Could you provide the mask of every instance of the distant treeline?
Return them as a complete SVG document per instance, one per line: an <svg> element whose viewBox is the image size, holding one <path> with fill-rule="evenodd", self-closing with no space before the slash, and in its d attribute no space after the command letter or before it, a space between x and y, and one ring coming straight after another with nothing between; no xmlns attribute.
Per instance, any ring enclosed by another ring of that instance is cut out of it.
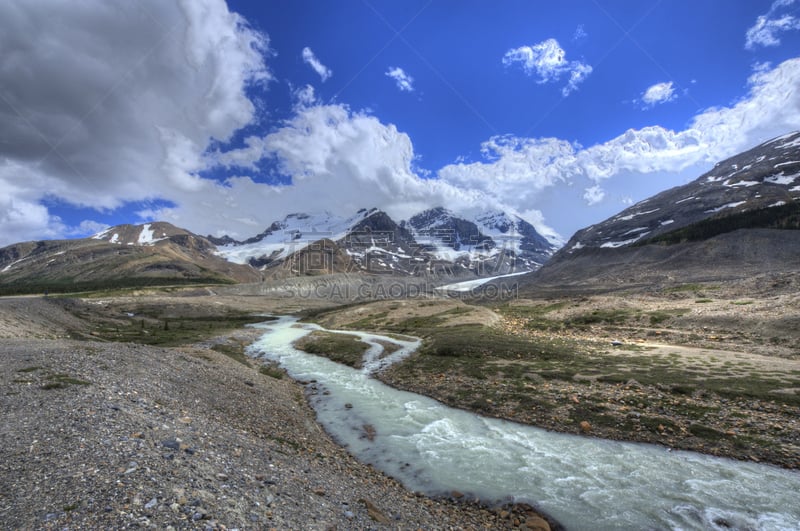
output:
<svg viewBox="0 0 800 531"><path fill-rule="evenodd" d="M219 277L175 278L140 278L113 279L90 281L74 281L66 279L52 280L46 280L34 282L21 281L17 282L0 283L0 296L32 294L57 294L111 290L137 288L207 284L231 284L236 282L224 280Z"/></svg>
<svg viewBox="0 0 800 531"><path fill-rule="evenodd" d="M762 228L796 230L800 228L800 202L793 201L785 205L743 212L731 215L712 217L682 228L638 242L634 246L639 246L656 243L670 245L685 242L700 241L708 239L718 235L740 229L749 229Z"/></svg>

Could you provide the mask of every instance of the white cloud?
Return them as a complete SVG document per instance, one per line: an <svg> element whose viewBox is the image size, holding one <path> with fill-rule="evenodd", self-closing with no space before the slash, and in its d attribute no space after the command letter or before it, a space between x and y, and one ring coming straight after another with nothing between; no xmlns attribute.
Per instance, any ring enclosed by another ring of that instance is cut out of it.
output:
<svg viewBox="0 0 800 531"><path fill-rule="evenodd" d="M78 236L82 236L88 234L95 234L101 232L109 227L107 224L101 223L91 220L83 220L74 230L74 235Z"/></svg>
<svg viewBox="0 0 800 531"><path fill-rule="evenodd" d="M583 24L579 24L576 28L573 35L573 41L581 41L587 38L588 36L587 32L586 32Z"/></svg>
<svg viewBox="0 0 800 531"><path fill-rule="evenodd" d="M486 195L519 210L536 205L547 189L575 182L587 183L583 199L590 204L597 204L605 199L603 183L643 175L683 175L693 179L700 174L700 170L769 138L800 128L800 58L787 61L770 70L758 70L748 81L750 88L748 95L732 106L708 109L695 116L688 128L676 131L657 126L629 130L613 139L586 148L558 139L537 139L510 137L495 137L483 144L484 161L467 164L462 163L449 165L439 171L439 178L457 187L481 191Z"/></svg>
<svg viewBox="0 0 800 531"><path fill-rule="evenodd" d="M586 188L583 195L583 199L586 201L587 205L591 206L601 202L605 196L605 191L598 185L594 185L594 186Z"/></svg>
<svg viewBox="0 0 800 531"><path fill-rule="evenodd" d="M675 90L673 86L673 82L663 82L652 85L645 91L641 94L641 101L646 109L648 108L674 100L676 96Z"/></svg>
<svg viewBox="0 0 800 531"><path fill-rule="evenodd" d="M584 81L592 71L592 67L588 65L579 62L575 62L571 70L568 84L562 88L562 95L565 97L577 89L578 85Z"/></svg>
<svg viewBox="0 0 800 531"><path fill-rule="evenodd" d="M549 232L539 210L554 191L601 206L620 193L605 191L625 179L681 174L696 178L699 169L787 131L800 129L800 57L772 67L761 64L748 81L748 93L733 105L703 110L681 131L655 126L634 129L587 148L562 139L495 136L482 143L482 161L447 165L423 180L409 135L365 112L355 112L343 105L320 105L309 86L294 90L294 115L265 134L248 136L240 148L224 151L216 146L258 119L258 111L245 92L248 84L270 79L265 63L266 37L254 32L219 0L172 2L158 0L113 4L100 0L70 5L45 0L10 6L0 2L0 87L0 236L4 243L35 238L64 236L73 231L43 205L44 194L77 205L110 210L127 202L157 199L176 205L141 214L166 219L195 232L250 237L294 210L328 210L349 216L359 207L381 207L399 220L435 204L457 209L508 208L522 213L544 233ZM537 55L533 50L507 54L507 65L519 65L542 82L574 80L572 91L589 73L587 64L567 61L556 43ZM267 159L292 180L290 186L258 183L258 163ZM201 176L219 165L242 172L222 183ZM31 39L27 24L35 26L48 39Z"/></svg>
<svg viewBox="0 0 800 531"><path fill-rule="evenodd" d="M159 216L201 233L221 231L245 238L259 232L266 224L296 210L329 210L346 216L363 207L381 207L399 220L437 204L456 209L504 208L521 213L543 233L553 234L539 212L557 189L562 202L571 184L579 189L574 200L610 209L609 198L619 196L620 189L611 194L605 189L644 176L654 180L677 175L694 178L716 162L769 138L800 127L800 58L757 73L750 78L750 93L733 106L706 110L695 117L688 128L676 131L657 126L629 130L611 140L585 147L557 138L492 137L481 145L482 161L470 163L460 162L440 168L433 179L422 179L414 166L415 155L411 139L393 125L381 123L378 118L362 112L353 112L343 105L312 105L298 109L295 117L267 136L247 138L244 148L223 154L227 164L247 169L264 157L271 157L292 181L292 186L266 186L245 175L230 180L225 186L208 183L205 191L186 193L175 208L161 212ZM576 219L580 217L565 211L563 217Z"/></svg>
<svg viewBox="0 0 800 531"><path fill-rule="evenodd" d="M201 192L187 193L177 207L162 210L158 216L201 233L226 232L234 236L248 237L261 230L268 224L300 209L310 212L326 210L339 215L350 216L360 208L380 207L396 219L405 219L425 208L446 204L449 208L479 210L499 207L499 203L480 192L458 187L442 180L420 178L413 170L414 152L410 138L391 124L383 124L374 116L350 111L345 105L317 105L298 110L297 114L282 127L263 137L247 138L245 149L228 152L227 161L246 167L262 158L271 157L276 160L281 172L291 177L293 184L285 186L269 186L258 183L248 176L233 177L224 185L205 183L207 188ZM209 197L215 197L215 209L202 205Z"/></svg>
<svg viewBox="0 0 800 531"><path fill-rule="evenodd" d="M227 141L236 130L256 119L256 108L244 93L248 84L271 79L263 58L268 49L266 37L250 29L242 18L230 12L222 0L175 1L145 0L133 3L98 0L76 3L45 0L36 2L0 3L0 49L4 50L0 70L0 178L0 223L3 227L0 241L7 243L35 235L41 237L62 234L68 229L40 203L46 194L71 204L100 209L113 209L127 202L159 197L167 199L202 188L203 182L193 173L202 168L201 155L212 139ZM31 38L31 28L48 38Z"/></svg>
<svg viewBox="0 0 800 531"><path fill-rule="evenodd" d="M388 77L392 78L395 82L399 90L409 92L414 92L413 82L415 80L400 67L390 67L385 74Z"/></svg>
<svg viewBox="0 0 800 531"><path fill-rule="evenodd" d="M303 87L293 91L293 95L296 101L296 105L302 108L303 107L314 105L317 101L314 88L310 85L306 85Z"/></svg>
<svg viewBox="0 0 800 531"><path fill-rule="evenodd" d="M576 173L576 147L565 141L552 138L532 139L509 136L498 136L490 139L481 145L481 151L487 162L463 163L451 164L439 170L438 175L440 179L462 189L479 189L491 196L499 198L514 197L521 204L536 197L538 192L559 182L563 182Z"/></svg>
<svg viewBox="0 0 800 531"><path fill-rule="evenodd" d="M551 38L537 44L510 49L506 53L501 61L507 67L519 65L528 76L537 76L537 83L547 83L559 81L565 75L569 75L568 83L562 90L562 94L566 96L577 89L578 85L585 80L592 71L592 67L579 61L567 61L565 52L556 39Z"/></svg>
<svg viewBox="0 0 800 531"><path fill-rule="evenodd" d="M305 63L307 63L320 77L322 82L324 82L331 77L333 73L331 69L330 69L320 62L313 52L308 46L302 49L302 57Z"/></svg>
<svg viewBox="0 0 800 531"><path fill-rule="evenodd" d="M780 34L789 31L800 29L800 19L789 13L780 13L793 4L797 0L776 0L771 6L767 14L758 17L754 25L746 31L745 48L751 50L761 46L767 47L780 45Z"/></svg>

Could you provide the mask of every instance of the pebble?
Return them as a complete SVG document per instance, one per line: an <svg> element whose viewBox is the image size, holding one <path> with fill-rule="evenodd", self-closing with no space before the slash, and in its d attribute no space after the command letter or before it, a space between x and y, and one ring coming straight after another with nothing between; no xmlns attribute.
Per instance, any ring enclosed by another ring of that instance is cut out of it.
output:
<svg viewBox="0 0 800 531"><path fill-rule="evenodd" d="M161 443L163 447L175 450L179 450L180 448L180 444L177 440L173 439L166 439L161 441Z"/></svg>

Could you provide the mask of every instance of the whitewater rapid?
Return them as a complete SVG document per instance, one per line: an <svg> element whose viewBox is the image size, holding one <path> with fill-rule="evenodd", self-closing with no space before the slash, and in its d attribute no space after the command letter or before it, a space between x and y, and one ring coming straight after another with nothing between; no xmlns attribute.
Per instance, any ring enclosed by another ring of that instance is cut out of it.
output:
<svg viewBox="0 0 800 531"><path fill-rule="evenodd" d="M482 416L449 407L427 397L394 389L369 376L374 372L412 353L419 343L362 332L356 334L371 345L363 368L358 370L294 349L292 343L320 326L300 323L294 317L283 317L257 326L265 333L251 348L252 355L278 362L295 380L314 381L323 391L310 398L319 421L334 438L360 460L370 464L402 482L408 489L434 495L458 491L488 502L511 501L530 503L551 515L570 529L737 529L800 530L800 473L773 466L713 457L691 452L671 451L656 445L626 443L559 433ZM400 349L380 360L380 346L376 341L395 343Z"/></svg>

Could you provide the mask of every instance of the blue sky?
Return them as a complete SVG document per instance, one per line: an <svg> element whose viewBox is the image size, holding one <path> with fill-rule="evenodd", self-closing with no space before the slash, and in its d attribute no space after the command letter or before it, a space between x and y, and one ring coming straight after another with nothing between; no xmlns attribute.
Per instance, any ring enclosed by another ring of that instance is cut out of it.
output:
<svg viewBox="0 0 800 531"><path fill-rule="evenodd" d="M222 0L114 2L46 1L0 5L0 202L1 244L30 239L83 236L113 224L163 219L202 234L252 236L290 212L328 210L346 217L361 207L381 207L399 220L438 204L469 215L484 210L504 209L522 215L548 236L563 238L659 191L692 180L721 159L800 126L800 0L729 2L578 0L558 3L421 0L266 1Z"/></svg>

